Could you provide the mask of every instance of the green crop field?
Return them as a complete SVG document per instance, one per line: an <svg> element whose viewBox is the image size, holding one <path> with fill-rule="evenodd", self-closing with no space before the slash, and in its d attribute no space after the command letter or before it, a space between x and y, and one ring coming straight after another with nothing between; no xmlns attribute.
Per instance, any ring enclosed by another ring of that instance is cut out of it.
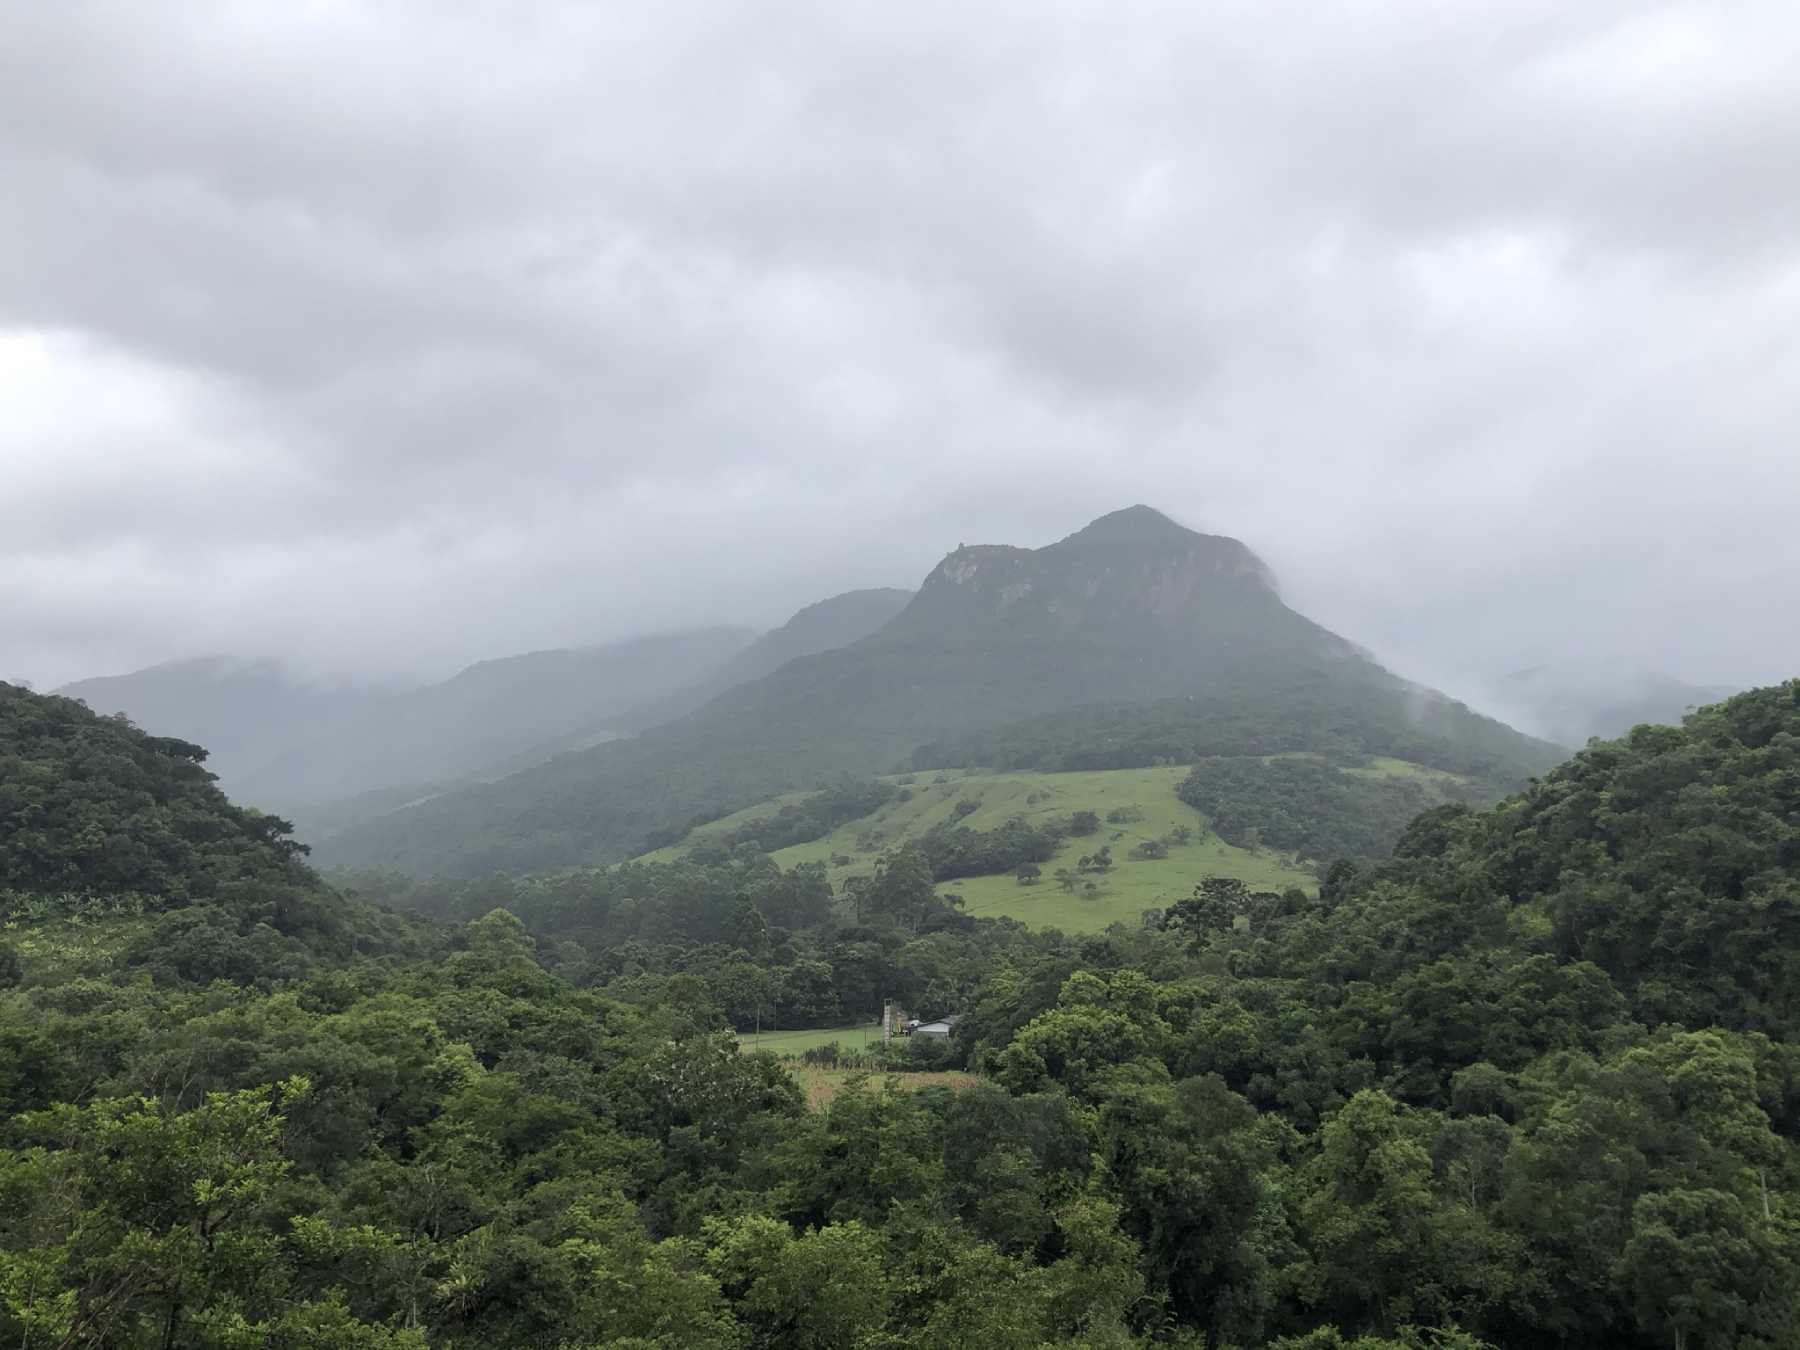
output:
<svg viewBox="0 0 1800 1350"><path fill-rule="evenodd" d="M886 779L901 788L900 796L869 816L848 823L823 838L774 852L773 858L785 868L808 862L825 863L834 885L851 875L870 872L878 856L935 826L954 821L975 830L993 830L1015 816L1034 823L1067 818L1076 810L1094 810L1103 820L1098 834L1066 840L1035 885L1021 886L1012 875L965 878L941 883L939 891L963 895L967 912L984 917L1010 916L1035 927L1054 927L1070 932L1098 931L1115 922L1136 923L1145 908L1162 907L1191 894L1198 881L1208 875L1234 876L1259 889L1314 888L1313 872L1276 853L1232 847L1208 832L1200 815L1176 797L1174 789L1188 771L1184 765L1072 773L949 771L894 776ZM697 828L682 845L645 856L650 860L671 860L689 847L763 817L808 794L797 792ZM1104 845L1110 845L1115 865L1108 874L1084 877L1100 887L1096 896L1068 892L1052 878L1058 869L1074 869L1077 858ZM1171 845L1167 859L1132 859L1131 850L1145 840L1165 838L1181 826L1192 831L1191 843ZM956 813L962 801L976 806L959 818Z"/></svg>
<svg viewBox="0 0 1800 1350"><path fill-rule="evenodd" d="M739 1046L746 1051L765 1051L782 1056L793 1056L836 1041L843 1048L859 1048L880 1042L881 1030L879 1022L870 1022L847 1027L782 1031L744 1032L738 1035Z"/></svg>

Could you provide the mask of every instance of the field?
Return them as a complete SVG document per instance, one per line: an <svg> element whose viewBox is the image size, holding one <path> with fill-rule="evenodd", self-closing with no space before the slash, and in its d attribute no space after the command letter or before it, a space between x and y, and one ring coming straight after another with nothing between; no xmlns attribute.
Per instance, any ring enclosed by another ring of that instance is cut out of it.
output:
<svg viewBox="0 0 1800 1350"><path fill-rule="evenodd" d="M1344 770L1349 775L1368 778L1391 778L1412 779L1428 784L1459 785L1468 781L1455 774L1408 761L1387 757L1372 757L1367 765Z"/></svg>
<svg viewBox="0 0 1800 1350"><path fill-rule="evenodd" d="M934 1086L945 1086L957 1091L980 1080L974 1075L957 1071L911 1071L873 1072L859 1069L811 1066L794 1062L786 1067L801 1087L810 1109L820 1109L841 1093L853 1078L866 1075L873 1090L915 1091ZM786 1058L795 1058L806 1051L834 1042L847 1050L880 1043L880 1024L874 1022L839 1028L739 1033L737 1042L744 1052L764 1051Z"/></svg>
<svg viewBox="0 0 1800 1350"><path fill-rule="evenodd" d="M1231 876L1245 881L1254 889L1282 889L1291 885L1311 891L1317 884L1314 874L1277 855L1234 848L1208 833L1196 831L1196 843L1171 847L1169 858L1158 860L1129 859L1121 851L1121 842L1111 841L1117 863L1108 875L1097 879L1101 892L1094 898L1066 891L1050 878L1057 868L1071 866L1083 850L1073 846L1085 842L1073 839L1045 868L1044 879L1027 888L1011 876L983 876L945 883L938 889L963 895L965 912L980 917L1009 916L1036 928L1056 928L1069 933L1097 931L1115 922L1137 923L1146 908L1163 908L1192 895L1199 880L1210 875ZM1127 845L1139 837L1127 833Z"/></svg>
<svg viewBox="0 0 1800 1350"><path fill-rule="evenodd" d="M1067 932L1098 931L1115 922L1137 923L1144 908L1163 907L1190 894L1205 875L1235 876L1256 888L1314 887L1314 874L1282 855L1231 847L1207 831L1199 814L1175 797L1174 787L1188 773L1186 766L1066 773L952 771L890 776L903 797L819 840L780 850L771 856L785 868L806 862L824 862L835 885L847 876L870 871L880 854L939 824L955 820L959 802L976 804L958 822L976 830L992 830L1015 816L1036 823L1066 818L1076 810L1094 810L1103 820L1099 834L1066 840L1035 886L1021 886L1012 875L966 878L941 884L940 891L963 895L967 912L984 917L1009 916L1036 927L1055 927ZM1110 844L1115 864L1108 875L1091 877L1101 889L1096 897L1066 891L1051 878L1059 868L1074 868L1077 857ZM653 861L678 857L684 848L764 817L807 794L791 794L697 828L682 845L646 856ZM1180 826L1192 831L1191 843L1171 846L1165 860L1134 859L1128 855L1139 842L1168 836Z"/></svg>
<svg viewBox="0 0 1800 1350"><path fill-rule="evenodd" d="M955 1071L917 1071L919 1072L871 1073L866 1075L872 1088L878 1091L892 1089L908 1092L934 1087L947 1087L957 1092L980 1081L976 1075ZM864 1072L859 1070L793 1066L790 1071L803 1090L809 1109L821 1109L842 1093L852 1079Z"/></svg>
<svg viewBox="0 0 1800 1350"><path fill-rule="evenodd" d="M794 1056L833 1042L846 1049L863 1047L880 1041L881 1029L877 1021L838 1028L783 1031L743 1032L738 1035L739 1046L745 1051L766 1051L782 1056Z"/></svg>

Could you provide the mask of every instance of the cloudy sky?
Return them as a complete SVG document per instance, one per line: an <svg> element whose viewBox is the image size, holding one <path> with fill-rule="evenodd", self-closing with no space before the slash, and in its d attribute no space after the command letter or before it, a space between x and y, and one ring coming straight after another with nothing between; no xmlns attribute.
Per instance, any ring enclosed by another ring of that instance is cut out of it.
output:
<svg viewBox="0 0 1800 1350"><path fill-rule="evenodd" d="M1800 79L1800 5L1541 0L1209 3L486 3L0 0L0 677L54 683L204 652L277 656L326 673L434 674L471 658L712 621L774 622L799 604L854 585L913 584L957 542L1044 543L1134 500L1251 544L1275 566L1291 602L1409 672L1464 688L1484 674L1545 661L1624 662L1740 684L1800 673Z"/></svg>

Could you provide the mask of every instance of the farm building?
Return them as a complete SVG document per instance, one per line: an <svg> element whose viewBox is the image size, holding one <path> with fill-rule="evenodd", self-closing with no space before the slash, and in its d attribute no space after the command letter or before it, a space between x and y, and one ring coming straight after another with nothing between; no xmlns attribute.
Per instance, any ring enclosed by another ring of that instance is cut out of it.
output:
<svg viewBox="0 0 1800 1350"><path fill-rule="evenodd" d="M949 1038L961 1015L949 1015L939 1020L918 1025L912 1031L911 1035L927 1037Z"/></svg>

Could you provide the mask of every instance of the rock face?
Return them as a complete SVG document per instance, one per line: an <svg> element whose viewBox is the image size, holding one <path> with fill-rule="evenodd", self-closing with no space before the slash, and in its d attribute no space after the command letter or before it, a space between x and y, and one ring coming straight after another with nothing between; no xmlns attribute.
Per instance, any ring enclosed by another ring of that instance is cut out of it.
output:
<svg viewBox="0 0 1800 1350"><path fill-rule="evenodd" d="M1149 507L1137 506L1107 515L1057 543L1036 550L996 545L964 545L944 558L926 579L913 603L870 641L940 646L974 643L997 649L1013 644L1054 643L1112 665L1100 652L1129 653L1138 676L1128 681L1134 696L1156 697L1187 693L1232 668L1266 662L1306 666L1363 661L1356 647L1286 607L1268 567L1239 540L1189 531Z"/></svg>
<svg viewBox="0 0 1800 1350"><path fill-rule="evenodd" d="M1092 625L1119 628L1150 621L1166 630L1204 624L1239 613L1267 618L1284 609L1268 568L1239 540L1190 532L1148 507L1137 506L1109 515L1062 541L1037 550L991 545L964 546L947 556L927 578L909 616L914 627L1002 620L1010 626L1036 625L1068 631Z"/></svg>

